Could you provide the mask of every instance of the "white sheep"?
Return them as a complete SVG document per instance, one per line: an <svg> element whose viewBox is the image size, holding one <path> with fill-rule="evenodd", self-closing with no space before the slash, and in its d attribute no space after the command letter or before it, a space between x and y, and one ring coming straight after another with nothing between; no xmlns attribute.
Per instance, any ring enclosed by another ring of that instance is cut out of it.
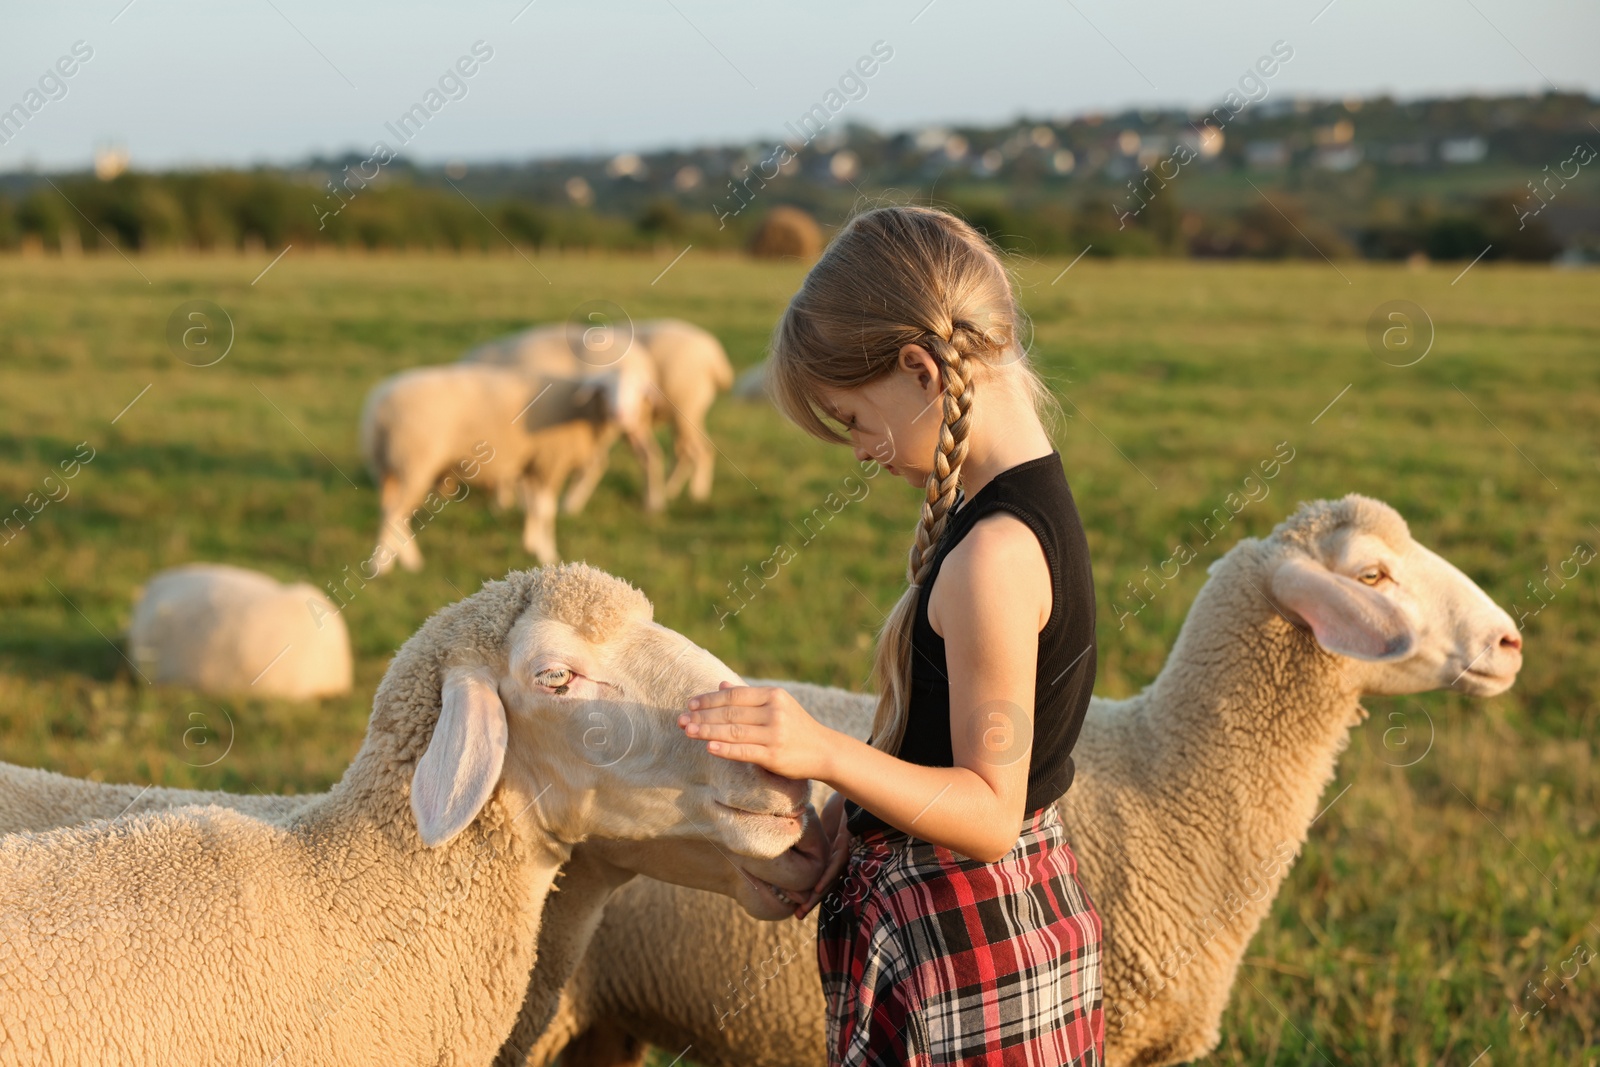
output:
<svg viewBox="0 0 1600 1067"><path fill-rule="evenodd" d="M573 860L564 867L558 888L567 888L581 877L587 883L600 871L606 879L646 876L728 896L753 918L771 920L791 915L793 903L814 885L823 858L813 811L809 813L800 841L778 857L754 857L726 852L708 839L648 841L591 837L573 847ZM328 794L283 795L200 790L96 781L0 762L0 834L47 831L102 819L195 806L215 805L265 820L281 820L310 803L323 801ZM590 715L600 734L607 730L610 717ZM584 740L591 753L597 748L595 729ZM585 875L575 873L578 859L586 860ZM615 743L626 746L632 738L620 737ZM545 910L548 917L556 906L552 901Z"/></svg>
<svg viewBox="0 0 1600 1067"><path fill-rule="evenodd" d="M655 440L629 440L646 466L646 508L654 511L688 486L693 500L708 500L713 479L715 448L706 430L704 420L718 392L733 384L733 370L722 345L712 333L682 320L667 318L640 321L628 329L558 324L536 327L471 348L463 360L519 367L537 374L575 374L623 358L616 349L641 353L652 362L658 387L656 419L673 427L676 463L664 486L651 473L659 469L659 455L649 456ZM606 444L568 492L562 506L570 514L581 510L604 474L610 442Z"/></svg>
<svg viewBox="0 0 1600 1067"><path fill-rule="evenodd" d="M1461 571L1413 539L1400 515L1381 501L1355 495L1305 504L1265 539L1246 539L1213 564L1161 673L1143 692L1125 700L1094 699L1074 753L1077 777L1059 805L1084 883L1104 922L1107 1062L1119 1067L1175 1064L1203 1056L1220 1042L1219 1025L1239 963L1304 840L1352 727L1365 718L1362 696L1450 689L1487 698L1510 688L1521 665L1521 644L1513 620ZM552 1026L525 1062L547 1065L569 1040L568 1067L633 1062L642 1038L712 1066L816 1067L824 1063L824 1008L816 962L814 919L779 925L749 923L721 901L660 883L638 882L617 893ZM781 682L819 719L864 738L872 719L872 698L816 686Z"/></svg>
<svg viewBox="0 0 1600 1067"><path fill-rule="evenodd" d="M143 675L155 682L181 684L219 695L249 694L307 699L349 692L352 679L352 662L347 630L337 608L319 590L306 583L284 584L267 575L229 565L196 563L161 571L147 583L133 609L128 635L129 657Z"/></svg>
<svg viewBox="0 0 1600 1067"><path fill-rule="evenodd" d="M790 917L794 903L816 883L826 859L814 809L810 807L800 841L776 857L755 857L727 852L708 838L640 841L592 837L573 846L540 916L535 966L516 1024L495 1062L521 1065L557 1010L561 992L576 969L613 893L638 874L730 898L752 919L769 922ZM307 805L324 800L325 794L285 796L95 782L0 762L0 834L44 831L104 819L198 805L215 805L263 820L281 822ZM603 734L622 724L602 714L596 728ZM631 745L630 731L620 730L616 745Z"/></svg>
<svg viewBox="0 0 1600 1067"><path fill-rule="evenodd" d="M664 318L639 322L638 336L653 359L666 411L661 414L672 425L676 462L665 488L666 499L674 499L687 483L691 499L702 501L709 499L713 481L715 449L704 422L718 392L732 387L734 371L721 342L709 331L680 319Z"/></svg>
<svg viewBox="0 0 1600 1067"><path fill-rule="evenodd" d="M377 575L388 571L396 560L407 570L418 570L423 562L413 526L425 524L454 500L464 499L470 484L502 492L520 488L525 512L523 546L544 564L556 561L555 520L557 494L570 475L587 467L620 427L648 426L648 398L656 390L649 361L634 359L579 377L532 376L510 368L462 363L410 370L381 381L368 395L361 418L361 445L367 465L380 491L381 529L370 567Z"/></svg>
<svg viewBox="0 0 1600 1067"><path fill-rule="evenodd" d="M254 817L278 820L323 794L290 796L255 793L237 794L145 785L103 783L72 777L41 769L24 767L0 762L0 835L22 832L40 832L122 816L189 806L220 805Z"/></svg>
<svg viewBox="0 0 1600 1067"><path fill-rule="evenodd" d="M367 737L350 768L331 792L265 819L212 805L132 814L0 841L0 1062L408 1064L487 1064L509 1034L528 992L542 905L573 844L586 836L699 841L742 855L777 858L801 838L806 785L726 763L681 737L674 720L689 695L738 677L708 653L652 621L649 601L631 586L582 565L514 573L436 614L399 650L377 691ZM626 749L593 745L597 720L628 733Z"/></svg>

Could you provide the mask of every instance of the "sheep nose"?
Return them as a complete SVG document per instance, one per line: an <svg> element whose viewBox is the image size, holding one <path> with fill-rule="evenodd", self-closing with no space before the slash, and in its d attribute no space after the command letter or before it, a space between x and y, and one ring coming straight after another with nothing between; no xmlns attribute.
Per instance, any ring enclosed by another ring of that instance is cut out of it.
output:
<svg viewBox="0 0 1600 1067"><path fill-rule="evenodd" d="M810 783L805 780L792 779L778 775L763 768L756 767L761 781L773 788L787 799L792 800L794 810L800 810L808 804L810 797Z"/></svg>
<svg viewBox="0 0 1600 1067"><path fill-rule="evenodd" d="M1516 651L1520 652L1523 646L1522 640L1518 634L1514 632L1508 632L1502 635L1498 643L1500 649L1510 651Z"/></svg>

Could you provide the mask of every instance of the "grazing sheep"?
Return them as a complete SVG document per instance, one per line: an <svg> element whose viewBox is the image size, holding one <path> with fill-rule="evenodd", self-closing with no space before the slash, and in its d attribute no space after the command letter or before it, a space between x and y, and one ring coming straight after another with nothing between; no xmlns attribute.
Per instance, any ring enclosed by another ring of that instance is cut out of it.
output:
<svg viewBox="0 0 1600 1067"><path fill-rule="evenodd" d="M189 564L161 572L148 582L134 607L128 637L130 657L141 672L155 682L180 684L218 695L252 694L306 700L350 691L352 664L347 630L337 609L322 593L307 583L283 584L265 574L222 564Z"/></svg>
<svg viewBox="0 0 1600 1067"><path fill-rule="evenodd" d="M573 472L584 468L611 439L616 427L644 422L647 398L654 390L653 372L646 361L628 361L585 377L533 377L508 368L461 363L410 370L380 382L368 396L362 415L361 440L366 463L380 488L381 526L371 565L378 575L390 569L396 559L408 570L418 570L423 562L411 525L415 517L425 523L451 500L463 499L469 484L497 490L520 487L525 511L523 546L544 564L556 561L555 510L557 492Z"/></svg>
<svg viewBox="0 0 1600 1067"><path fill-rule="evenodd" d="M1246 539L1213 564L1161 673L1143 692L1125 700L1094 699L1075 749L1076 780L1059 805L1086 886L1104 920L1107 1063L1121 1066L1179 1064L1213 1050L1238 965L1302 844L1352 727L1365 718L1362 696L1450 689L1485 698L1509 689L1522 663L1514 621L1463 573L1412 538L1401 515L1379 500L1354 495L1304 504L1265 539ZM567 1040L570 1067L626 1063L642 1038L706 1065L762 1064L766 1067L816 1067L824 1062L823 1000L816 967L814 918L778 926L745 922L722 902L675 887L640 881L619 891L565 995L562 1011L526 1062L548 1065ZM863 738L871 726L871 697L782 682L818 718Z"/></svg>
<svg viewBox="0 0 1600 1067"><path fill-rule="evenodd" d="M749 244L750 253L759 258L796 258L807 261L818 257L823 246L821 230L815 220L806 212L793 206L779 205L768 212L754 231Z"/></svg>
<svg viewBox="0 0 1600 1067"><path fill-rule="evenodd" d="M491 365L519 370L541 380L551 376L580 377L619 367L642 368L654 376L654 362L635 335L623 335L609 328L582 328L573 322L537 327L474 347L462 357L462 363ZM604 471L610 451L618 437L626 435L644 473L646 511L659 511L665 507L663 458L653 432L654 406L660 403L659 386L649 394L651 404L626 426L614 425L596 445L580 475L567 494L565 510L571 515L579 512Z"/></svg>
<svg viewBox="0 0 1600 1067"><path fill-rule="evenodd" d="M677 461L664 486L653 475L660 463L653 436L645 440L630 440L646 469L646 508L656 511L688 485L692 499L708 500L712 484L715 448L705 428L705 418L718 392L732 386L733 371L721 343L710 332L679 319L642 320L634 325L631 338L623 339L614 330L582 330L572 323L536 327L475 347L462 358L466 361L516 366L535 374L577 374L587 367L602 366L640 354L650 362L658 386L656 420L671 424ZM608 439L566 495L562 507L571 515L582 509L605 472L610 443ZM613 349L626 342L630 345L620 357Z"/></svg>
<svg viewBox="0 0 1600 1067"><path fill-rule="evenodd" d="M523 1005L533 968L540 913L561 865L583 837L701 840L742 855L777 858L801 838L806 785L714 758L679 734L674 719L688 697L736 676L710 654L651 621L651 605L638 590L586 566L514 573L436 614L400 649L378 689L366 740L334 790L268 820L213 805L181 807L0 839L0 1062L408 1064L486 1064L495 1056ZM592 749L596 719L628 729L626 759Z"/></svg>
<svg viewBox="0 0 1600 1067"><path fill-rule="evenodd" d="M667 412L662 413L672 426L676 461L665 488L666 499L671 500L688 484L690 497L700 502L709 499L712 485L715 449L705 427L706 416L719 391L729 389L734 382L734 373L723 346L712 333L682 320L667 318L640 322L637 334L653 358Z"/></svg>

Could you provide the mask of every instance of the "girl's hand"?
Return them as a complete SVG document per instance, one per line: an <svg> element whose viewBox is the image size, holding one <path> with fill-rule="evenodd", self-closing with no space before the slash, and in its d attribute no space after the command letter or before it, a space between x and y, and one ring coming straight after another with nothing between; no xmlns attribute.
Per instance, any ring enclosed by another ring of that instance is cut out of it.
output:
<svg viewBox="0 0 1600 1067"><path fill-rule="evenodd" d="M820 818L828 862L815 887L796 909L796 918L802 918L821 902L848 862L852 836L845 823L844 812L844 796L836 791L826 804Z"/></svg>
<svg viewBox="0 0 1600 1067"><path fill-rule="evenodd" d="M729 759L753 763L773 773L792 779L826 778L831 756L830 735L834 733L814 720L787 691L776 687L734 686L724 681L717 691L690 698L688 712L679 716L678 723L688 736L707 741L710 753Z"/></svg>

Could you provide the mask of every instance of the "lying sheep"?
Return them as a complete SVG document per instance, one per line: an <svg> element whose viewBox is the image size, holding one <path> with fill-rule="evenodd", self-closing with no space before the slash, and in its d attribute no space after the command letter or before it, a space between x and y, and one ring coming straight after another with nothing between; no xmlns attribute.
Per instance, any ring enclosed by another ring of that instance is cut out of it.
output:
<svg viewBox="0 0 1600 1067"><path fill-rule="evenodd" d="M419 570L423 560L412 529L413 518L424 524L451 499L462 499L472 484L498 491L520 488L525 512L523 546L544 564L556 561L555 508L557 495L571 474L588 466L620 426L647 425L648 398L656 388L648 361L633 360L581 377L533 377L505 367L459 364L408 370L381 382L369 394L361 417L361 444L368 468L380 488L381 530L370 566L381 575L397 560L408 570Z"/></svg>
<svg viewBox="0 0 1600 1067"><path fill-rule="evenodd" d="M777 858L801 838L806 785L717 759L681 737L674 720L689 696L736 676L708 653L651 621L650 604L637 589L577 564L512 574L436 614L399 650L377 691L367 737L350 768L331 792L267 819L211 805L126 815L0 841L0 1062L411 1064L486 1064L510 1032L527 993L542 905L574 842L590 835L699 842L747 856ZM589 747L596 717L630 728L627 758L597 757Z"/></svg>
<svg viewBox="0 0 1600 1067"><path fill-rule="evenodd" d="M1201 1057L1220 1041L1219 1025L1239 963L1302 844L1367 694L1409 694L1444 688L1487 698L1510 688L1521 665L1520 639L1512 619L1458 569L1412 539L1402 516L1382 502L1355 495L1304 504L1264 540L1246 539L1213 564L1161 673L1143 692L1126 700L1094 699L1075 749L1076 780L1059 805L1084 883L1104 920L1107 1063L1163 1066ZM526 1063L549 1064L566 1041L569 1067L635 1062L641 1038L711 1066L817 1067L824 1063L824 1008L815 955L815 917L781 926L749 923L720 901L672 886L642 882L621 889L565 995L562 1011ZM782 682L818 718L862 738L871 727L872 697Z"/></svg>
<svg viewBox="0 0 1600 1067"><path fill-rule="evenodd" d="M319 591L307 583L283 584L267 575L223 564L190 564L162 571L149 581L134 606L128 635L129 657L141 673L153 682L181 684L221 696L245 694L308 699L349 692L353 676L348 633L337 608Z"/></svg>
<svg viewBox="0 0 1600 1067"><path fill-rule="evenodd" d="M519 367L536 374L575 374L620 358L613 348L632 342L626 353L640 352L652 363L659 389L656 418L673 426L676 463L664 486L651 473L659 470L659 452L648 454L655 446L653 436L646 441L629 438L646 467L646 508L656 511L688 485L692 499L708 500L712 484L715 448L705 428L705 419L718 391L731 387L734 373L721 343L708 331L681 320L668 318L642 321L633 325L631 339L613 330L585 330L572 323L536 327L472 348L463 360ZM581 510L605 473L609 441L564 498L563 507L570 515Z"/></svg>

